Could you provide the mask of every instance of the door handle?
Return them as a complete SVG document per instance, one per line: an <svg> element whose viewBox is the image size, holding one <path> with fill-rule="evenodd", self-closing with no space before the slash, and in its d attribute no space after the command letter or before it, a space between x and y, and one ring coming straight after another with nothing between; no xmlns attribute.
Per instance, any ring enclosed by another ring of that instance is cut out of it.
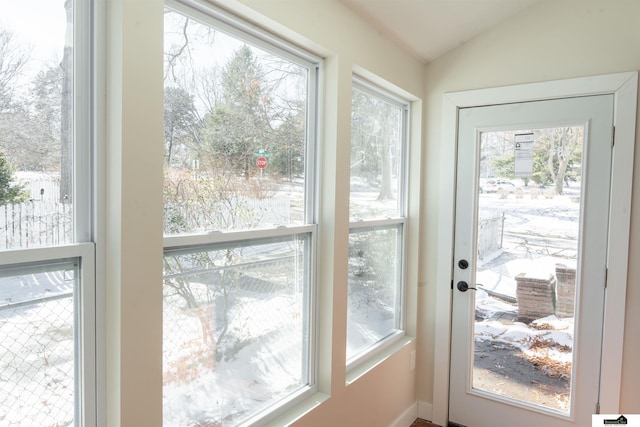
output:
<svg viewBox="0 0 640 427"><path fill-rule="evenodd" d="M465 292L469 290L469 289L473 290L477 290L476 289L475 287L470 287L466 281L459 281L457 284L457 289L462 292Z"/></svg>

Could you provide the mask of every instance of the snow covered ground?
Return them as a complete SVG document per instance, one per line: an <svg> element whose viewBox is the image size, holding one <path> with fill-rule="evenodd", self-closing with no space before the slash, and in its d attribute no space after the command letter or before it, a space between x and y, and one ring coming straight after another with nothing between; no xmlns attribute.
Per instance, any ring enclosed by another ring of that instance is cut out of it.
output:
<svg viewBox="0 0 640 427"><path fill-rule="evenodd" d="M515 313L517 309L514 305L502 302L495 298L490 297L487 293L479 290L476 299L476 309L481 310L485 318L476 321L474 330L475 340L489 340L509 344L519 349L525 354L533 356L546 357L561 363L572 363L572 357L574 325L574 318L564 318L560 319L553 315L538 319L528 325L521 322L501 320L499 315L506 313ZM540 345L540 342L547 342L543 349Z"/></svg>
<svg viewBox="0 0 640 427"><path fill-rule="evenodd" d="M301 322L290 321L301 317L302 311L299 295L291 294L279 295L242 291L234 300L229 316L229 325L223 347L202 341L202 325L196 315L180 306L165 303L164 318L164 352L163 426L231 426L276 402L283 397L307 385L303 367L303 335ZM221 328L216 328L216 336L220 336Z"/></svg>
<svg viewBox="0 0 640 427"><path fill-rule="evenodd" d="M164 332L165 336L164 363L163 417L165 426L231 426L287 396L304 388L306 384L304 343L309 337L304 330L304 297L300 290L281 292L274 286L269 292L244 287L234 294L229 316L226 341L212 345L203 340L203 325L196 313L178 304L165 304ZM570 243L577 238L578 208L574 195L557 196L553 199L510 198L502 199L493 194L480 196L493 204L481 208L507 212L502 250L478 264L478 281L483 287L475 293L479 315L475 327L475 339L480 342L503 343L517 348L532 358L544 358L565 366L570 363L573 344L573 319L544 318L527 325L518 322L501 320L501 314L516 313L516 305L490 295L482 289L508 297L515 297L515 275L524 271L551 271L556 262L571 264L576 254ZM48 335L64 337L47 346L46 351L27 350L29 343L14 344L3 349L4 354L30 355L21 359L39 358L38 374L31 379L6 378L7 366L22 370L15 359L2 362L0 391L0 426L33 425L33 419L40 425L68 425L72 422L66 414L72 414L73 366L73 324L53 322L48 315L26 308L21 314L5 310L0 317L0 342L6 343L8 337L22 336L26 341L45 329ZM8 275L0 278L0 305L69 292L73 289L73 282L62 271L44 272L30 276ZM390 318L384 315L387 307L373 307L376 316L368 318L370 329L361 328L368 322L359 322L359 329L349 332L354 339L369 339L390 328ZM220 336L222 325L218 313L212 325ZM258 278L267 285L279 282L264 275ZM219 298L212 302L214 309L225 303ZM16 387L21 387L27 394L15 394ZM26 321L32 329L21 329ZM57 307L54 311L70 310Z"/></svg>
<svg viewBox="0 0 640 427"><path fill-rule="evenodd" d="M555 389L555 400L549 405L555 409L566 410L568 406L570 376L573 356L574 318L559 319L553 315L536 320L528 325L517 321L516 286L515 276L524 272L528 277L548 277L555 274L555 264L563 264L572 268L576 267L577 246L579 229L579 188L571 188L563 195L556 195L551 198L539 197L535 198L526 193L518 199L512 194L505 198L495 194L480 194L479 206L482 215L504 215L504 232L500 237L501 249L478 261L476 276L477 281L475 337L476 345L484 348L505 348L520 351L519 357L530 361L545 375L566 382L566 390L559 392ZM499 366L499 375L492 381L500 381L500 387L483 382L483 387L499 394L515 373L513 369L531 369L531 365L514 363L510 366ZM529 392L532 403L550 387L533 380ZM526 391L519 399L530 401ZM479 357L488 357L485 350Z"/></svg>
<svg viewBox="0 0 640 427"><path fill-rule="evenodd" d="M74 410L74 317L73 300L69 291L70 285L64 280L62 272L0 278L0 426L73 426ZM25 300L33 303L21 305ZM47 295L44 300L36 298Z"/></svg>

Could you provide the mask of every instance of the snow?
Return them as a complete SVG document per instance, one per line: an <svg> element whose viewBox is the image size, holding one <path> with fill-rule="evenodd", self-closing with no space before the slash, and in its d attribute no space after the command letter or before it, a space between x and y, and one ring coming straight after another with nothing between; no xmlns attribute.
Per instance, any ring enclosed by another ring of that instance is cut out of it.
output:
<svg viewBox="0 0 640 427"><path fill-rule="evenodd" d="M222 426L231 426L276 402L291 393L304 387L307 380L303 374L303 334L301 322L295 321L302 316L302 294L285 291L259 292L243 289L237 291L229 305L226 339L215 344L202 343L202 325L195 315L179 305L179 297L165 297L164 322L164 355L163 426L192 426L207 421ZM210 311L216 319L221 313L214 307L223 307L222 300L216 299ZM218 326L216 336L221 333Z"/></svg>
<svg viewBox="0 0 640 427"><path fill-rule="evenodd" d="M506 322L488 319L476 321L474 331L475 340L496 342L508 344L517 348L526 354L533 354L546 357L552 360L565 363L572 362L574 324L573 319L559 319L554 315L533 321L530 325L519 322ZM535 343L541 341L548 342L548 347L541 349L532 347ZM493 313L500 313L500 308L496 307ZM542 325L546 329L537 329Z"/></svg>
<svg viewBox="0 0 640 427"><path fill-rule="evenodd" d="M193 426L211 422L221 426L232 426L306 387L304 344L306 339L302 321L304 298L299 290L283 291L275 288L265 292L246 289L236 292L229 313L228 340L213 346L203 341L203 326L195 312L185 308L184 304L165 296L164 319L163 417L165 426ZM577 204L569 197L557 196L554 202L544 199L535 200L498 199L496 195L483 195L487 200L498 201L499 211L520 210L504 219L508 227L501 250L480 261L477 267L478 289L475 294L478 319L475 323L474 339L509 344L528 354L534 353L560 362L572 362L574 320L549 316L527 325L516 321L505 321L506 317L516 318L518 307L508 301L516 297L514 276L522 272L541 275L552 274L556 262L572 265L574 253L566 243L577 237ZM52 424L66 419L50 413L53 403L72 414L72 376L67 375L72 366L72 335L47 349L47 359L57 365L53 367L38 366L39 376L31 380L17 379L0 383L0 401L11 407L11 411L0 409L0 425L19 426L41 417L37 423ZM387 335L394 327L393 312L388 301L372 300L365 294L352 299L351 315L355 321L350 324L348 345L352 352ZM13 274L0 278L0 305L71 292L75 283L60 270L27 275ZM0 319L0 335L4 343L13 338L16 344L9 346L5 353L21 354L20 337L27 339L37 333L18 329L25 320L39 328L46 327L52 333L68 328L68 324L55 322L42 315L36 320L4 310ZM47 384L60 383L66 394L58 391L55 398ZM7 387L17 385L30 391L26 394L16 395ZM24 361L43 360L42 353L30 352ZM220 319L218 314L213 316L211 326L220 333ZM277 280L267 274L258 279L272 286ZM384 210L384 205L368 205L373 211ZM48 396L44 406L35 396ZM217 298L211 307L222 306L222 300ZM69 305L70 297L55 303ZM549 230L544 236L538 232L543 229ZM549 344L535 347L539 342Z"/></svg>
<svg viewBox="0 0 640 427"><path fill-rule="evenodd" d="M573 187L564 195L557 195L552 198L534 198L526 194L519 199L511 195L504 199L495 194L479 196L479 209L481 218L496 216L504 218L503 234L498 238L502 246L493 253L485 254L484 258L478 260L476 267L477 290L475 294L476 319L474 327L474 340L508 345L519 349L525 357L531 357L539 363L545 363L551 366L571 366L573 361L574 331L574 318L561 318L551 315L526 324L518 321L518 308L516 302L516 276L524 273L527 277L545 279L555 275L556 264L563 264L572 268L576 268L577 243L579 235L579 204L577 198L579 187Z"/></svg>

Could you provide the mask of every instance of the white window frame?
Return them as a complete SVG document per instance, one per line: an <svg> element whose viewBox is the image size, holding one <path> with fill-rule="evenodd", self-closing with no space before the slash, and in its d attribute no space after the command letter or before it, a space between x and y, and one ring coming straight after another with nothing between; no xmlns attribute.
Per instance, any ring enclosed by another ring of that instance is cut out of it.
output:
<svg viewBox="0 0 640 427"><path fill-rule="evenodd" d="M80 277L76 278L77 284L74 294L74 388L74 425L91 427L98 425L97 377L97 347L98 343L96 297L96 226L95 191L97 187L96 163L96 100L95 67L96 59L95 38L96 20L96 0L73 0L73 101L72 109L73 121L73 155L73 230L72 243L61 245L0 251L0 269L11 266L28 269L32 266L54 263L72 259L76 259L80 265Z"/></svg>
<svg viewBox="0 0 640 427"><path fill-rule="evenodd" d="M391 104L401 109L401 142L402 146L400 150L402 173L400 180L398 191L399 216L391 218L349 221L349 234L365 229L376 230L390 229L396 226L400 226L399 258L399 282L397 286L396 329L392 333L358 353L347 359L346 364L347 373L352 374L372 359L378 358L398 342L406 336L407 251L408 239L407 233L408 225L408 216L409 160L408 156L409 148L409 132L410 102L377 85L355 74L352 78L353 90L357 90Z"/></svg>
<svg viewBox="0 0 640 427"><path fill-rule="evenodd" d="M308 263L305 269L306 298L304 304L306 312L303 318L309 334L309 346L303 351L307 356L306 374L309 385L302 390L294 393L271 406L250 416L242 425L262 424L272 420L295 407L318 391L317 373L318 369L317 354L317 289L318 205L318 181L317 172L319 97L321 59L249 23L242 19L207 2L199 0L165 0L165 7L203 23L256 47L286 59L308 70L305 157L305 205L304 224L298 225L278 226L271 228L235 231L223 231L165 236L162 241L165 254L177 249L208 250L206 248L226 243L233 245L236 241L245 243L254 241L259 244L266 239L298 235L307 236L308 240L306 247L309 253L305 253L305 259Z"/></svg>

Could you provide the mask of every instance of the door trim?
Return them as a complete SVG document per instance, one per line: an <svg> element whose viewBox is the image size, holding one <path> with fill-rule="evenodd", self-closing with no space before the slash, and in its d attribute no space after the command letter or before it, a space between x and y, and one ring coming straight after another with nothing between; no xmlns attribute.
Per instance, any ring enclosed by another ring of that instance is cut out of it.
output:
<svg viewBox="0 0 640 427"><path fill-rule="evenodd" d="M458 112L460 108L603 94L614 94L614 125L616 130L612 169L608 253L608 285L605 298L601 371L600 407L602 413L619 413L624 329L625 311L630 223L638 77L637 71L597 76L450 93L443 94L443 115L439 183L455 189ZM436 277L435 347L433 381L433 410L432 421L440 425L447 425L448 419L452 293L451 289L455 208L455 195L453 191L440 191L439 196Z"/></svg>

